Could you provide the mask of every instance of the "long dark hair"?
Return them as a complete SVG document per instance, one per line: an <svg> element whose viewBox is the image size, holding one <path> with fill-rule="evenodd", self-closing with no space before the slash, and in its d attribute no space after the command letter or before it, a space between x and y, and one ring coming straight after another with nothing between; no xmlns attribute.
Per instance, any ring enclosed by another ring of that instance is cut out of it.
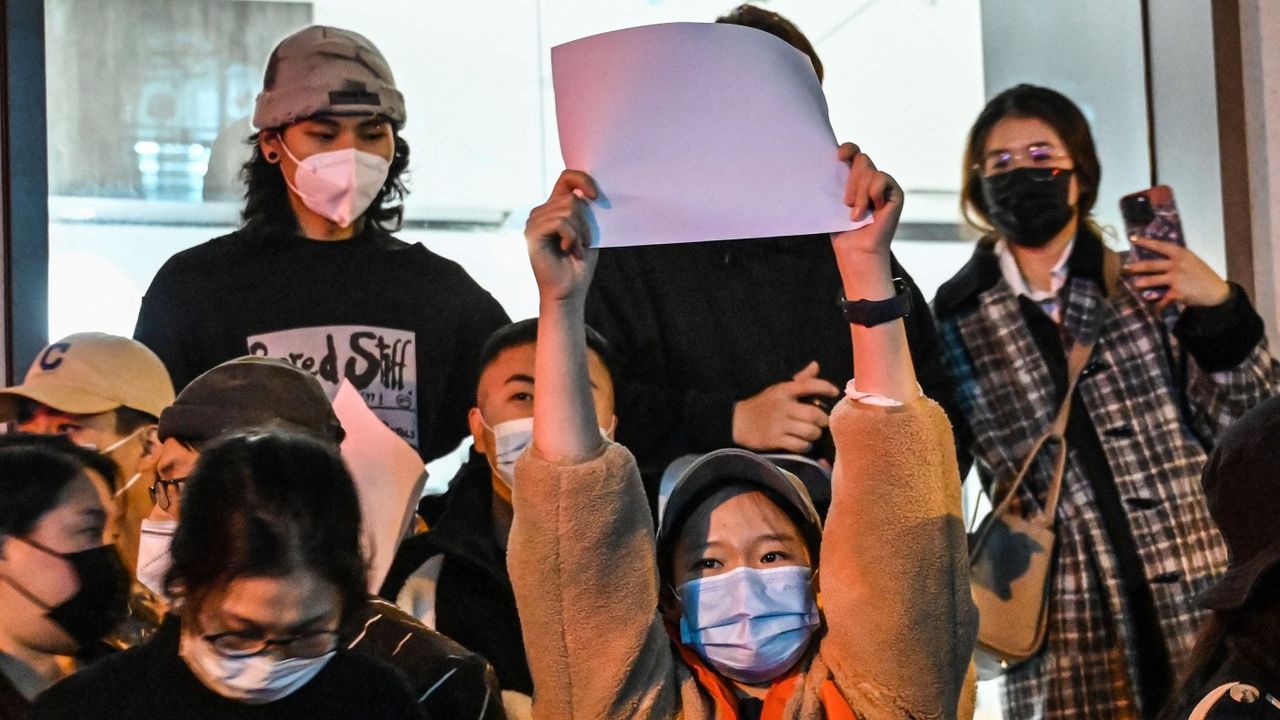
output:
<svg viewBox="0 0 1280 720"><path fill-rule="evenodd" d="M252 158L243 166L241 174L246 186L244 208L241 215L245 225L267 233L295 234L299 226L288 198L288 191L280 166L267 160L258 142L263 132L283 133L283 128L255 132L246 140L252 147ZM394 153L386 181L363 216L364 221L383 231L394 232L401 227L403 220L403 202L409 193L403 176L409 164L410 146L398 133L394 131Z"/></svg>
<svg viewBox="0 0 1280 720"><path fill-rule="evenodd" d="M181 521L172 541L172 565L165 579L166 593L183 599L191 612L197 612L211 591L241 577L283 577L300 570L311 571L335 587L342 597L344 622L366 597L366 561L361 550L361 515L355 487L343 461L332 447L300 434L259 430L233 435L210 446L202 454L184 490Z"/></svg>
<svg viewBox="0 0 1280 720"><path fill-rule="evenodd" d="M1049 125L1062 140L1073 162L1078 189L1078 216L1081 222L1089 222L1089 216L1096 201L1101 175L1101 168L1088 122L1078 106L1065 96L1052 89L1021 83L998 94L987 103L969 132L964 158L961 200L963 215L970 224L984 231L992 229L981 185L981 167L989 134L997 123L1008 117L1039 119Z"/></svg>
<svg viewBox="0 0 1280 720"><path fill-rule="evenodd" d="M1162 720L1174 720L1185 716L1210 688L1204 687L1222 667L1233 651L1242 654L1265 678L1227 678L1223 680L1264 680L1272 691L1280 685L1280 659L1266 664L1265 658L1280 658L1280 565L1271 569L1256 582L1244 604L1239 609L1215 611L1202 626L1177 690L1161 715Z"/></svg>

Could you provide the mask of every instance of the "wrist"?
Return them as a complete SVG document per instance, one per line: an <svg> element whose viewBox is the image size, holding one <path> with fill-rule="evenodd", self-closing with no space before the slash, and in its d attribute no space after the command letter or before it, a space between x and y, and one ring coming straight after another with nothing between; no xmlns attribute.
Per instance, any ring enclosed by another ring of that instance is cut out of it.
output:
<svg viewBox="0 0 1280 720"><path fill-rule="evenodd" d="M571 292L563 297L547 296L540 296L539 305L539 311L540 317L557 316L571 319L585 315L585 306L586 292Z"/></svg>
<svg viewBox="0 0 1280 720"><path fill-rule="evenodd" d="M891 296L893 292L891 265L891 253L886 249L882 251L846 250L836 252L837 263L847 299L883 299ZM861 294L865 292L884 293L882 297L870 297Z"/></svg>
<svg viewBox="0 0 1280 720"><path fill-rule="evenodd" d="M841 298L839 303L844 317L850 324L870 328L911 315L911 289L903 279L895 279L890 282L888 292L877 282L858 287L864 293L851 300L846 297ZM886 291L892 295L886 296Z"/></svg>
<svg viewBox="0 0 1280 720"><path fill-rule="evenodd" d="M855 265L889 263L891 256L890 248L877 246L872 248L844 244L836 240L833 245L838 260Z"/></svg>
<svg viewBox="0 0 1280 720"><path fill-rule="evenodd" d="M1225 280L1221 281L1216 293L1214 293L1212 297L1208 298L1209 302L1204 307L1221 307L1231 300L1232 294L1232 286Z"/></svg>

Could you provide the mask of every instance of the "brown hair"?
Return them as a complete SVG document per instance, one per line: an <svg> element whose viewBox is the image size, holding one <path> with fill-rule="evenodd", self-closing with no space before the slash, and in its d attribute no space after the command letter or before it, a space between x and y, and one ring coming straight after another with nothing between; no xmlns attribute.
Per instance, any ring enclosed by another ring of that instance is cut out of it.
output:
<svg viewBox="0 0 1280 720"><path fill-rule="evenodd" d="M820 82L823 80L824 73L822 63L812 44L796 25L778 13L767 10L748 4L743 4L716 19L716 23L734 24L753 28L767 32L785 41L808 56Z"/></svg>
<svg viewBox="0 0 1280 720"><path fill-rule="evenodd" d="M961 194L961 208L966 221L978 229L989 231L992 227L981 186L981 164L984 158L986 143L991 131L998 122L1008 117L1039 119L1048 124L1062 140L1073 162L1078 189L1078 216L1082 222L1089 222L1089 216L1097 198L1101 170L1090 128L1081 110L1067 97L1051 89L1027 84L1019 84L998 94L987 103L969 132L963 163L963 180Z"/></svg>

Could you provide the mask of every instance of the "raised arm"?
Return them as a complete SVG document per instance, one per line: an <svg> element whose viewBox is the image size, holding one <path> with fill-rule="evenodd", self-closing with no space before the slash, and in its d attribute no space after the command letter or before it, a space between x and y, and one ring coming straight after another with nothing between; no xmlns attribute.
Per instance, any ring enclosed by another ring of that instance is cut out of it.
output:
<svg viewBox="0 0 1280 720"><path fill-rule="evenodd" d="M902 319L870 327L851 325L856 364L856 391L881 398L844 398L832 413L831 425L836 451L831 505L825 528L819 575L828 630L820 652L846 699L866 718L967 717L972 713L972 684L965 680L977 622L968 587L966 541L960 513L959 483L951 432L944 413L935 403L920 396ZM855 218L871 208L874 224L832 237L847 299L883 300L894 296L888 251L904 199L900 187L852 146L843 146L840 153L853 164L846 199ZM923 306L910 312L929 312Z"/></svg>
<svg viewBox="0 0 1280 720"><path fill-rule="evenodd" d="M534 444L516 464L513 491L514 517L509 542L508 563L534 685L533 711L536 718L668 718L678 705L673 654L656 612L658 597L652 523L634 459L623 446L604 442L597 424L588 378L583 304L595 262L582 196L594 197L594 183L583 173L565 171L547 203L532 212L526 230L529 254L539 290L541 315L535 357Z"/></svg>
<svg viewBox="0 0 1280 720"><path fill-rule="evenodd" d="M871 212L874 222L856 230L832 235L832 241L847 300L881 301L893 298L895 294L891 266L890 246L902 210L903 192L891 176L877 170L873 162L854 145L846 143L839 150L840 158L852 164L844 198L853 220ZM873 327L851 324L852 341L857 362L856 386L859 392L876 394L902 402L913 400L920 395L903 320L894 320ZM914 312L927 312L926 308L917 308Z"/></svg>
<svg viewBox="0 0 1280 720"><path fill-rule="evenodd" d="M597 197L595 183L584 173L566 170L558 180L547 203L532 211L526 227L529 258L539 290L539 324L535 358L534 445L546 461L571 463L580 461L597 453L602 442L595 416L587 365L588 359L585 338L585 300L597 260L597 249L590 248L591 238L585 215L585 199Z"/></svg>

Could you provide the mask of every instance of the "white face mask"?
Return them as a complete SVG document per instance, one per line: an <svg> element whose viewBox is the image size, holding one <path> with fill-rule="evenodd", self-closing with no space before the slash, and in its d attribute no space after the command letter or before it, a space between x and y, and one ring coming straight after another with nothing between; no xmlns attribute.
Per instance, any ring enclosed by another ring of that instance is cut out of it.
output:
<svg viewBox="0 0 1280 720"><path fill-rule="evenodd" d="M294 181L290 182L287 173L283 173L286 182L309 209L343 227L347 227L367 210L385 182L389 173L390 163L387 159L351 148L317 153L299 162L281 138L280 145L296 165Z"/></svg>
<svg viewBox="0 0 1280 720"><path fill-rule="evenodd" d="M108 455L128 442L153 426L145 425L136 429L132 433L117 440L101 450L96 451L103 455ZM96 446L89 444L84 447L96 450Z"/></svg>
<svg viewBox="0 0 1280 720"><path fill-rule="evenodd" d="M164 579L172 562L170 551L173 535L177 526L177 521L143 519L141 525L136 572L137 580L158 597L164 598Z"/></svg>
<svg viewBox="0 0 1280 720"><path fill-rule="evenodd" d="M132 433L117 440L106 447L100 450L92 443L83 444L82 447L93 450L102 455L108 455L145 431L149 430L152 426L145 425L136 429ZM118 498L124 494L141 478L141 472L135 472L124 484L113 493L113 498Z"/></svg>
<svg viewBox="0 0 1280 720"><path fill-rule="evenodd" d="M293 658L278 660L268 653L236 658L225 657L218 652L205 639L183 632L180 643L180 655L197 678L209 689L224 697L250 704L259 704L273 702L288 696L310 682L334 656L333 652L314 658Z"/></svg>
<svg viewBox="0 0 1280 720"><path fill-rule="evenodd" d="M821 621L811 586L812 570L801 565L766 569L742 567L720 575L688 581L679 587L678 596L681 600L680 639L723 675L737 681L754 684L774 680L798 661L808 646L809 640Z"/></svg>
<svg viewBox="0 0 1280 720"><path fill-rule="evenodd" d="M491 427L484 425L493 434L494 450L491 466L495 473L511 488L514 484L514 466L517 459L532 442L533 436L533 417L529 417L505 421Z"/></svg>
<svg viewBox="0 0 1280 720"><path fill-rule="evenodd" d="M141 478L141 472L135 472L122 486L113 493L113 498L118 498L123 495Z"/></svg>
<svg viewBox="0 0 1280 720"><path fill-rule="evenodd" d="M514 486L514 467L516 460L533 441L533 417L528 417L505 421L491 427L482 420L483 425L494 437L494 458L491 462L492 469L506 484L509 488ZM606 441L610 440L610 431L600 427L601 435Z"/></svg>

